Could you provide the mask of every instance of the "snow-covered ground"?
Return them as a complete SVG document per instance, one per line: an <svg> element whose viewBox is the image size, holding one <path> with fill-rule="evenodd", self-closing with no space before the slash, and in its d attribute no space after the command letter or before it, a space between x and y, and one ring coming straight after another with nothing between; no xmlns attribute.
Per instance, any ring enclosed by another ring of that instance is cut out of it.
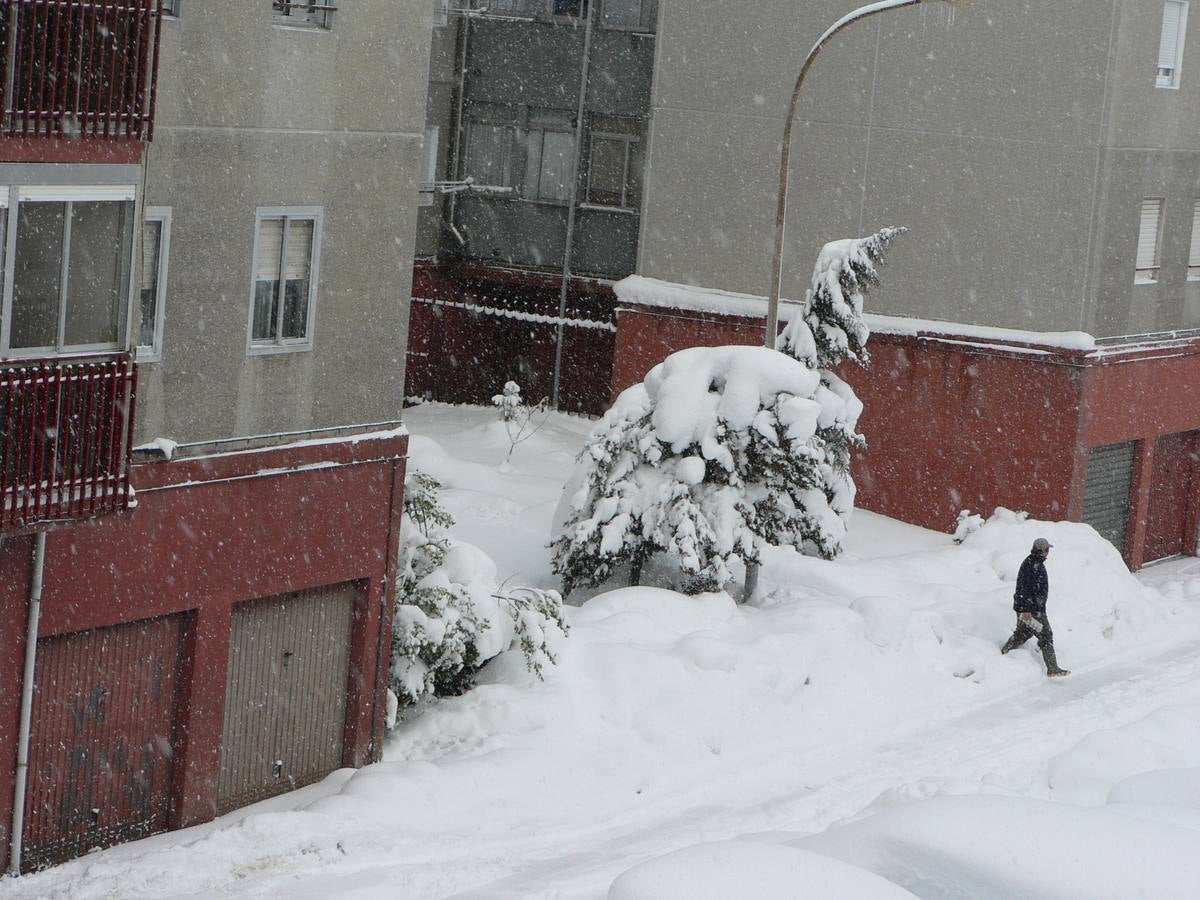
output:
<svg viewBox="0 0 1200 900"><path fill-rule="evenodd" d="M848 554L833 564L778 551L766 562L757 603L739 607L723 594L688 598L661 587L613 590L570 611L571 635L544 683L529 678L519 652L495 660L477 689L403 723L385 749L385 762L223 817L215 823L108 850L44 873L0 883L3 897L229 897L530 898L927 897L1195 897L1200 883L1200 566L1183 560L1129 576L1114 551L1085 526L998 517L963 542L858 511L851 522ZM413 465L444 481L444 504L457 520L455 535L484 549L513 583L553 586L545 544L560 493L591 422L558 415L502 465L508 446L493 411L430 405L408 411ZM1068 678L1048 682L1033 646L1001 658L996 649L1012 627L1011 596L1015 570L1038 534L1052 540L1050 615Z"/></svg>

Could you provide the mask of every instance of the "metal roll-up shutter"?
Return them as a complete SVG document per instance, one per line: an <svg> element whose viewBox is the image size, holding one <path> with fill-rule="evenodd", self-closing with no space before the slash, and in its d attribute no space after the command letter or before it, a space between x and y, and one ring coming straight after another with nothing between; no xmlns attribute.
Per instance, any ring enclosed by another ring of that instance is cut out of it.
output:
<svg viewBox="0 0 1200 900"><path fill-rule="evenodd" d="M23 869L33 869L63 861L94 849L168 830L171 805L172 769L185 617L179 615L40 639L35 675L28 792L25 811Z"/></svg>
<svg viewBox="0 0 1200 900"><path fill-rule="evenodd" d="M1112 543L1120 552L1124 553L1136 442L1127 442L1090 449L1086 476L1083 521Z"/></svg>
<svg viewBox="0 0 1200 900"><path fill-rule="evenodd" d="M360 588L348 583L239 604L233 613L218 783L218 809L221 813L319 780L342 765L353 615Z"/></svg>

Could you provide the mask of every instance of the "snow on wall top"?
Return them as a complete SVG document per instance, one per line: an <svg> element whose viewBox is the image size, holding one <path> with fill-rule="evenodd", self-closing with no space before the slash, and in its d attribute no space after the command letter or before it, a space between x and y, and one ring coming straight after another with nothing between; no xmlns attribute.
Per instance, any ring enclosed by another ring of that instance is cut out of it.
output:
<svg viewBox="0 0 1200 900"><path fill-rule="evenodd" d="M913 336L960 338L982 341L1008 349L1025 345L1074 351L1091 352L1097 349L1096 339L1091 335L1081 331L1061 332L1041 332L866 313L865 318L872 333ZM614 289L619 301L652 307L693 311L721 315L748 317L765 317L767 306L765 297L680 284L634 275L616 282ZM792 301L782 300L779 320L788 322L801 305Z"/></svg>

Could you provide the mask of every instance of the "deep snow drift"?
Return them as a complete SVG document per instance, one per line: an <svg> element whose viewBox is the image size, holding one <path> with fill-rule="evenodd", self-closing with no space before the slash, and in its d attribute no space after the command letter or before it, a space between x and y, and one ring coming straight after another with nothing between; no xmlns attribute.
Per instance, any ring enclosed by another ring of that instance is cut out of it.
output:
<svg viewBox="0 0 1200 900"><path fill-rule="evenodd" d="M662 586L608 591L569 611L572 632L543 684L529 675L519 652L495 660L478 689L404 722L388 744L383 763L226 816L212 824L104 851L42 874L0 883L2 897L144 897L665 898L794 896L798 879L813 897L1184 897L1200 882L1200 572L1180 562L1131 577L1113 550L1084 525L1031 523L1003 513L962 543L859 511L851 521L847 555L831 563L776 550L766 557L758 603L740 607L722 593L687 598ZM502 579L553 587L545 545L564 480L592 422L557 415L500 470L509 444L492 411L430 405L410 411L413 465L445 481L444 504L458 521L454 533L492 556ZM1076 674L1048 683L1033 645L1001 658L997 649L1012 627L1012 580L1035 535L1052 540L1050 612L1061 662Z"/></svg>

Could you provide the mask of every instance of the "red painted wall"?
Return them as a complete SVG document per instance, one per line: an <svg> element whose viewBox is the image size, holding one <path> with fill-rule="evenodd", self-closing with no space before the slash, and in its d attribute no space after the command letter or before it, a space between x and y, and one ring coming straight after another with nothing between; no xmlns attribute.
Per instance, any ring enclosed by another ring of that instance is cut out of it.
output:
<svg viewBox="0 0 1200 900"><path fill-rule="evenodd" d="M361 765L378 755L382 733L391 616L385 615L386 586L394 581L407 437L390 437L224 454L201 459L134 465L138 506L128 512L48 534L41 636L70 632L184 611L193 611L193 633L187 637L179 745L176 749L174 826L204 822L214 816L231 610L235 602L352 580L366 585L355 615L346 732L346 765ZM21 678L33 538L25 536L0 543L0 629L0 685L18 686ZM18 690L0 690L0 838L7 844L19 708Z"/></svg>
<svg viewBox="0 0 1200 900"><path fill-rule="evenodd" d="M847 365L841 373L865 404L859 428L868 441L868 450L855 456L854 474L861 507L939 531L951 530L961 509L990 515L997 505L1027 511L1034 517L1053 520L1067 518L1077 459L1072 452L1079 430L1081 369L1070 365L1036 363L1026 356L975 353L912 339L881 335L871 339L872 364L869 371Z"/></svg>
<svg viewBox="0 0 1200 900"><path fill-rule="evenodd" d="M852 385L865 406L859 429L868 441L868 451L856 455L853 469L860 507L936 530L951 530L959 511L966 508L989 515L997 505L1024 510L1037 517L1056 519L1067 517L1078 460L1072 452L1080 425L1081 369L1073 364L1047 363L1036 357L954 347L905 336L875 335L870 340L871 370L848 364L839 374ZM613 379L613 394L641 380L649 369L671 353L689 346L749 345L761 342L764 328L759 319L624 306L618 309L618 330Z"/></svg>

